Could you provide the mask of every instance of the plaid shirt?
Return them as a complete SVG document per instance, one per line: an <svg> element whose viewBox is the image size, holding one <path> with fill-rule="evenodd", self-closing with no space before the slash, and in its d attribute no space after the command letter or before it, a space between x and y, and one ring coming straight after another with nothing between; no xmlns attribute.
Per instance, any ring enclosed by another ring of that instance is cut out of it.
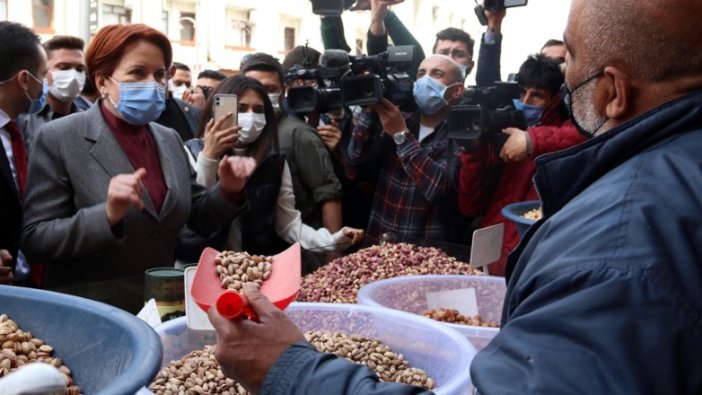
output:
<svg viewBox="0 0 702 395"><path fill-rule="evenodd" d="M420 143L417 138L419 130L419 113L405 114L409 133L406 142L399 146L395 144L391 137L385 134L372 136L368 112L360 116L348 149L349 160L348 164L350 177L354 175L354 167L368 160L364 155L372 150L383 157L381 170L376 188L367 231L368 239L377 241L384 232L393 233L398 241L417 240L431 240L442 241L446 239L445 229L440 207L448 189L446 169L447 162L448 134L443 122L436 127L433 133L428 136ZM382 149L370 149L372 144L383 144Z"/></svg>

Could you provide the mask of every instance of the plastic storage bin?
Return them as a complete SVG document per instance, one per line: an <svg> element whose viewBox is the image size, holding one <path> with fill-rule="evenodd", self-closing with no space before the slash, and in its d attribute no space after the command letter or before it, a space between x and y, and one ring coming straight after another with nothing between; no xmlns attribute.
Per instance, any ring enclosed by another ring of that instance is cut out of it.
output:
<svg viewBox="0 0 702 395"><path fill-rule="evenodd" d="M366 285L361 288L358 295L358 300L360 304L371 306L383 307L421 315L428 310L427 294L435 292L474 288L476 292L476 298L478 313L483 321L489 321L500 322L506 286L504 278L491 276L437 275L422 275L420 276L403 276L374 282ZM494 328L445 323L441 323L461 333L479 350L483 349L499 331L499 328Z"/></svg>
<svg viewBox="0 0 702 395"><path fill-rule="evenodd" d="M288 315L303 332L314 330L330 330L363 335L380 339L397 353L402 353L411 365L425 370L435 380L437 388L433 391L438 395L470 394L472 390L469 371L470 364L476 352L475 348L459 334L432 320L401 312L367 306L345 304L293 303L285 310ZM155 329L162 338L164 350L163 365L167 365L171 360L179 359L191 351L202 348L208 344L215 344L216 340L214 331L190 331L185 324L185 316L162 324Z"/></svg>
<svg viewBox="0 0 702 395"><path fill-rule="evenodd" d="M159 370L162 354L161 342L156 332L141 320L126 312L106 304L74 296L40 290L10 286L0 286L0 314L5 313L22 328L54 347L54 355L62 359L65 365L71 369L76 384L88 395L115 395L134 394L145 384L150 382Z"/></svg>
<svg viewBox="0 0 702 395"><path fill-rule="evenodd" d="M504 207L501 212L503 216L514 223L517 229L519 236L522 237L523 235L530 226L536 222L532 220L523 217L524 214L534 209L541 207L541 202L537 200L533 201L528 201L510 204Z"/></svg>

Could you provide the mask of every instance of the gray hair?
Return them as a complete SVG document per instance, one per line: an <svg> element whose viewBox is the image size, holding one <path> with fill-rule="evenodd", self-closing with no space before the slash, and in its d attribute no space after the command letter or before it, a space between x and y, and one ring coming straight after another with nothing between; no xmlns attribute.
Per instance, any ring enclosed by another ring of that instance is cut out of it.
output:
<svg viewBox="0 0 702 395"><path fill-rule="evenodd" d="M700 41L699 24L700 6L693 0L682 0L673 5L668 1L660 0L639 1L635 0L585 0L589 3L584 9L578 21L583 33L582 41L589 55L584 61L588 64L589 72L593 73L608 65L616 65L622 67L631 74L648 81L663 81L688 76L702 76L702 45Z"/></svg>

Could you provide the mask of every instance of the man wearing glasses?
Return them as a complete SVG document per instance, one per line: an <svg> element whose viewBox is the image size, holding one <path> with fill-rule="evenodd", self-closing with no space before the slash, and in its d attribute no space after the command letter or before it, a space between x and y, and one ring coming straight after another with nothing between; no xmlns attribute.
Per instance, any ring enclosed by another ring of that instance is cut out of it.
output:
<svg viewBox="0 0 702 395"><path fill-rule="evenodd" d="M184 94L183 99L186 102L200 110L204 109L207 100L212 91L216 88L220 81L226 78L226 75L218 71L208 69L199 73L195 86Z"/></svg>
<svg viewBox="0 0 702 395"><path fill-rule="evenodd" d="M456 62L462 70L464 80L470 74L474 66L473 55L474 41L469 34L462 30L450 27L440 31L436 36L436 40L433 49L433 54L440 54L448 56Z"/></svg>

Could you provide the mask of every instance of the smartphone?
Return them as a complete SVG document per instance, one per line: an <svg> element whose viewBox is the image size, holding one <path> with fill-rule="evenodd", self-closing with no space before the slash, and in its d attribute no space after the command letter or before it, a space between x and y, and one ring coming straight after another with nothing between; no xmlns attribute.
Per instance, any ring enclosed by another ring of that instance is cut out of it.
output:
<svg viewBox="0 0 702 395"><path fill-rule="evenodd" d="M235 94L215 94L213 98L213 111L215 122L216 122L230 112L233 114L222 126L222 129L231 128L237 124L238 112L238 96Z"/></svg>

